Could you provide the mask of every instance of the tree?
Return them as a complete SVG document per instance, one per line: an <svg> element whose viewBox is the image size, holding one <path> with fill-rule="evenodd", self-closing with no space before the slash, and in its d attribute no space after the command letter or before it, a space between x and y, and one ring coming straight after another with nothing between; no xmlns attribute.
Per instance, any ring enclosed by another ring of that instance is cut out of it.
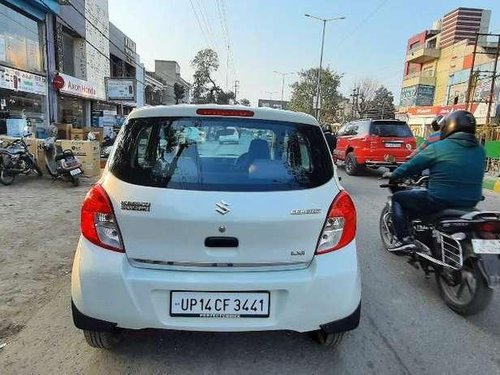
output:
<svg viewBox="0 0 500 375"><path fill-rule="evenodd" d="M176 104L180 104L179 103L185 96L185 87L177 83L174 83L174 93Z"/></svg>
<svg viewBox="0 0 500 375"><path fill-rule="evenodd" d="M211 49L199 50L191 64L195 71L193 77L194 81L193 86L193 103L211 103L215 102L215 92L220 89L212 78L211 75L218 70L219 66L218 56L216 52Z"/></svg>
<svg viewBox="0 0 500 375"><path fill-rule="evenodd" d="M207 103L228 104L235 99L235 95L232 91L224 92L222 89L215 81L211 75L219 69L219 62L217 53L211 49L199 50L191 64L195 71L193 78L193 95L192 97L193 103Z"/></svg>
<svg viewBox="0 0 500 375"><path fill-rule="evenodd" d="M304 112L312 115L316 114L313 108L313 98L316 94L317 88L317 82L318 68L313 68L299 72L299 80L291 85L292 91L291 100L289 106L289 110ZM340 84L341 76L337 74L328 68L322 69L321 80L321 117L323 122L332 123L337 122L339 105L341 100L341 96L338 91Z"/></svg>
<svg viewBox="0 0 500 375"><path fill-rule="evenodd" d="M355 89L358 95L356 102L355 111L357 112L358 118L363 118L367 117L368 113L371 109L372 103L375 96L375 91L381 86L378 82L374 80L369 78L365 78L359 82L355 83Z"/></svg>
<svg viewBox="0 0 500 375"><path fill-rule="evenodd" d="M372 101L370 113L371 117L377 119L391 119L395 118L395 114L394 99L392 92L383 86L380 86L376 91L374 97Z"/></svg>
<svg viewBox="0 0 500 375"><path fill-rule="evenodd" d="M239 103L241 105L246 106L248 106L246 107L251 106L251 104L249 100L245 98L244 98L240 100Z"/></svg>
<svg viewBox="0 0 500 375"><path fill-rule="evenodd" d="M224 92L222 89L218 88L218 90L214 93L216 94L215 101L216 104L230 104L232 100L234 103L235 97L234 91Z"/></svg>

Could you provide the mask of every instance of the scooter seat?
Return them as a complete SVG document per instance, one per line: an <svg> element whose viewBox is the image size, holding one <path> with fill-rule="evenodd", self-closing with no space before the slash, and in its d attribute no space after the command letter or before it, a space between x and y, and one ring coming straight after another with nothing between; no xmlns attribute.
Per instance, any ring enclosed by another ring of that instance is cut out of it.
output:
<svg viewBox="0 0 500 375"><path fill-rule="evenodd" d="M17 155L22 154L26 151L25 150L17 148L18 149L2 149L1 148L0 153L6 153L12 155Z"/></svg>

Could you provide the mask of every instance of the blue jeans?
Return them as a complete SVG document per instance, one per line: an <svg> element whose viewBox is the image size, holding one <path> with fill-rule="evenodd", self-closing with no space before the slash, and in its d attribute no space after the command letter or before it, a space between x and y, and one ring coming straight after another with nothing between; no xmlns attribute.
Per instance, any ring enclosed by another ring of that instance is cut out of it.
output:
<svg viewBox="0 0 500 375"><path fill-rule="evenodd" d="M410 236L409 224L409 220L436 213L447 208L446 205L431 198L426 189L411 189L394 193L392 197L392 219L395 232L396 235L399 240Z"/></svg>

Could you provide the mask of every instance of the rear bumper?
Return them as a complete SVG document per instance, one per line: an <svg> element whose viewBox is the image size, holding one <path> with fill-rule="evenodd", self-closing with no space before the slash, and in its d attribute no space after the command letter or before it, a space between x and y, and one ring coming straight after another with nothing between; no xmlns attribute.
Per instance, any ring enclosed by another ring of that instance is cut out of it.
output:
<svg viewBox="0 0 500 375"><path fill-rule="evenodd" d="M359 322L359 310L361 295L361 283L354 241L343 249L314 258L309 268L299 270L250 272L173 271L136 268L130 265L125 254L104 250L90 243L84 239L80 239L74 261L72 277L72 294L74 321L78 328L91 329L93 320L97 320L96 330L108 329L114 326L131 329L141 329L146 328L203 331L244 331L289 330L300 332L312 331L321 328L334 333L356 328ZM225 291L269 290L271 295L270 318L243 318L239 319L172 317L169 312L171 290Z"/></svg>
<svg viewBox="0 0 500 375"><path fill-rule="evenodd" d="M379 161L367 160L364 164L369 167L398 167L398 166L403 164L404 162L405 161L388 162L383 161Z"/></svg>

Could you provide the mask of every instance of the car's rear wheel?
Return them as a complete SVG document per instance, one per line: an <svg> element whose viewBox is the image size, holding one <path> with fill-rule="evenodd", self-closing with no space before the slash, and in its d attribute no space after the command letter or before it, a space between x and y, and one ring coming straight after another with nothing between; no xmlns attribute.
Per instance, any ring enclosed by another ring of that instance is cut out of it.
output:
<svg viewBox="0 0 500 375"><path fill-rule="evenodd" d="M361 165L357 163L355 156L353 152L349 152L346 157L345 164L345 170L348 175L350 175L354 176L359 174L362 168L362 166Z"/></svg>
<svg viewBox="0 0 500 375"><path fill-rule="evenodd" d="M84 334L87 344L92 347L97 348L110 350L122 341L123 337L122 333L118 331L101 331L83 330Z"/></svg>
<svg viewBox="0 0 500 375"><path fill-rule="evenodd" d="M344 333L327 333L326 331L322 330L318 330L313 332L313 337L314 339L319 345L327 347L337 347L341 342L344 336Z"/></svg>

